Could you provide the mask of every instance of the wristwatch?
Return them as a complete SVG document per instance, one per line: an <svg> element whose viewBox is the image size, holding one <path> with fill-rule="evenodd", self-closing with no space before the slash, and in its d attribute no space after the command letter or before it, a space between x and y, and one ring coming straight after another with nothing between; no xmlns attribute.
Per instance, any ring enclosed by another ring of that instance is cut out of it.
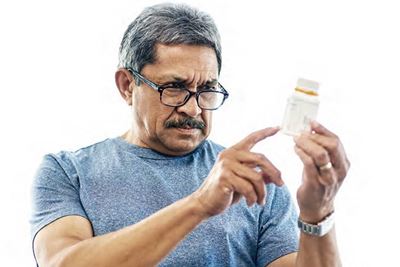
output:
<svg viewBox="0 0 400 267"><path fill-rule="evenodd" d="M307 234L320 237L323 236L329 232L332 228L334 224L334 212L333 212L323 219L323 220L316 224L312 224L304 222L299 218L298 221L298 226L302 232L306 233Z"/></svg>

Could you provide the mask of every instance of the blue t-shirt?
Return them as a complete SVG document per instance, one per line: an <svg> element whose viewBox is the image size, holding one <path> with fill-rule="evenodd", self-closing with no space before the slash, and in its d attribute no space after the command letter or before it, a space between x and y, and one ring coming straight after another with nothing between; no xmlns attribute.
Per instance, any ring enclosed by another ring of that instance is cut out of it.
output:
<svg viewBox="0 0 400 267"><path fill-rule="evenodd" d="M62 152L46 155L36 174L33 186L33 213L31 221L33 238L42 228L62 216L75 215L83 216L91 222L95 236L105 234L139 222L159 210L187 196L198 189L209 173L222 147L208 140L199 145L192 153L182 156L167 156L146 148L135 146L117 136L73 152ZM290 195L286 187L278 187L271 184L267 186L267 197L265 206L254 205L249 208L243 199L222 213L201 223L179 243L177 247L161 262L159 266L265 266L280 257L298 250L298 234L296 225L297 215Z"/></svg>

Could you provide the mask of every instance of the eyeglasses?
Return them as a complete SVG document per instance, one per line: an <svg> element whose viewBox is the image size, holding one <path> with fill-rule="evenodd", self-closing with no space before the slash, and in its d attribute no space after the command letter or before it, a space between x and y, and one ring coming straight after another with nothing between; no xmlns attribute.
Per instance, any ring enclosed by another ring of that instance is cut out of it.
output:
<svg viewBox="0 0 400 267"><path fill-rule="evenodd" d="M206 86L196 92L192 92L186 88L182 82L172 82L165 85L159 85L149 80L136 71L130 68L126 69L132 73L132 74L152 88L160 93L160 100L164 105L172 107L179 107L185 105L194 94L198 105L201 109L208 110L215 110L219 108L224 102L228 98L229 94L219 82L218 82L217 86Z"/></svg>

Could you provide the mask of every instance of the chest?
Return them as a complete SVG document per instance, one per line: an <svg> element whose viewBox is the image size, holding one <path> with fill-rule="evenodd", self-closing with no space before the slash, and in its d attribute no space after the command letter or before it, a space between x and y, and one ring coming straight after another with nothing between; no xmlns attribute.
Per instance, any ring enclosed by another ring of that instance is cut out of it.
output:
<svg viewBox="0 0 400 267"><path fill-rule="evenodd" d="M207 176L211 168L200 164L183 165L179 166L168 162L160 162L156 164L149 164L143 163L122 168L116 164L112 166L100 167L90 171L91 176L81 176L80 196L82 204L92 224L95 235L100 235L117 230L139 222L161 209L190 194L198 188ZM193 263L203 262L205 266L224 266L231 261L246 261L244 266L250 266L255 256L258 233L258 220L257 213L246 207L245 203L240 202L225 212L202 223L183 240L169 255L160 266L175 266L179 262L181 266L189 266ZM238 266L238 262L231 262L230 266Z"/></svg>
<svg viewBox="0 0 400 267"><path fill-rule="evenodd" d="M198 188L207 176L209 171L208 166L190 163L182 163L178 165L173 162L167 161L151 162L141 161L140 163L134 162L129 164L117 162L111 164L100 166L95 166L86 172L81 173L80 180L80 196L83 207L92 223L94 232L97 236L98 235L117 230L124 227L138 222L149 216L157 211L190 194Z"/></svg>

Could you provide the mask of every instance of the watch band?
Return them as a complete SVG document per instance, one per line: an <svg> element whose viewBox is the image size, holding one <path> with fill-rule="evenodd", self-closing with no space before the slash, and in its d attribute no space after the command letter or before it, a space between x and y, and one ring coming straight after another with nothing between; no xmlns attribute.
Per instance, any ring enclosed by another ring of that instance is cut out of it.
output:
<svg viewBox="0 0 400 267"><path fill-rule="evenodd" d="M321 237L328 233L332 228L334 224L334 212L332 212L320 222L317 224L312 224L304 222L299 218L298 221L298 226L302 232L303 232L310 235L317 236Z"/></svg>

